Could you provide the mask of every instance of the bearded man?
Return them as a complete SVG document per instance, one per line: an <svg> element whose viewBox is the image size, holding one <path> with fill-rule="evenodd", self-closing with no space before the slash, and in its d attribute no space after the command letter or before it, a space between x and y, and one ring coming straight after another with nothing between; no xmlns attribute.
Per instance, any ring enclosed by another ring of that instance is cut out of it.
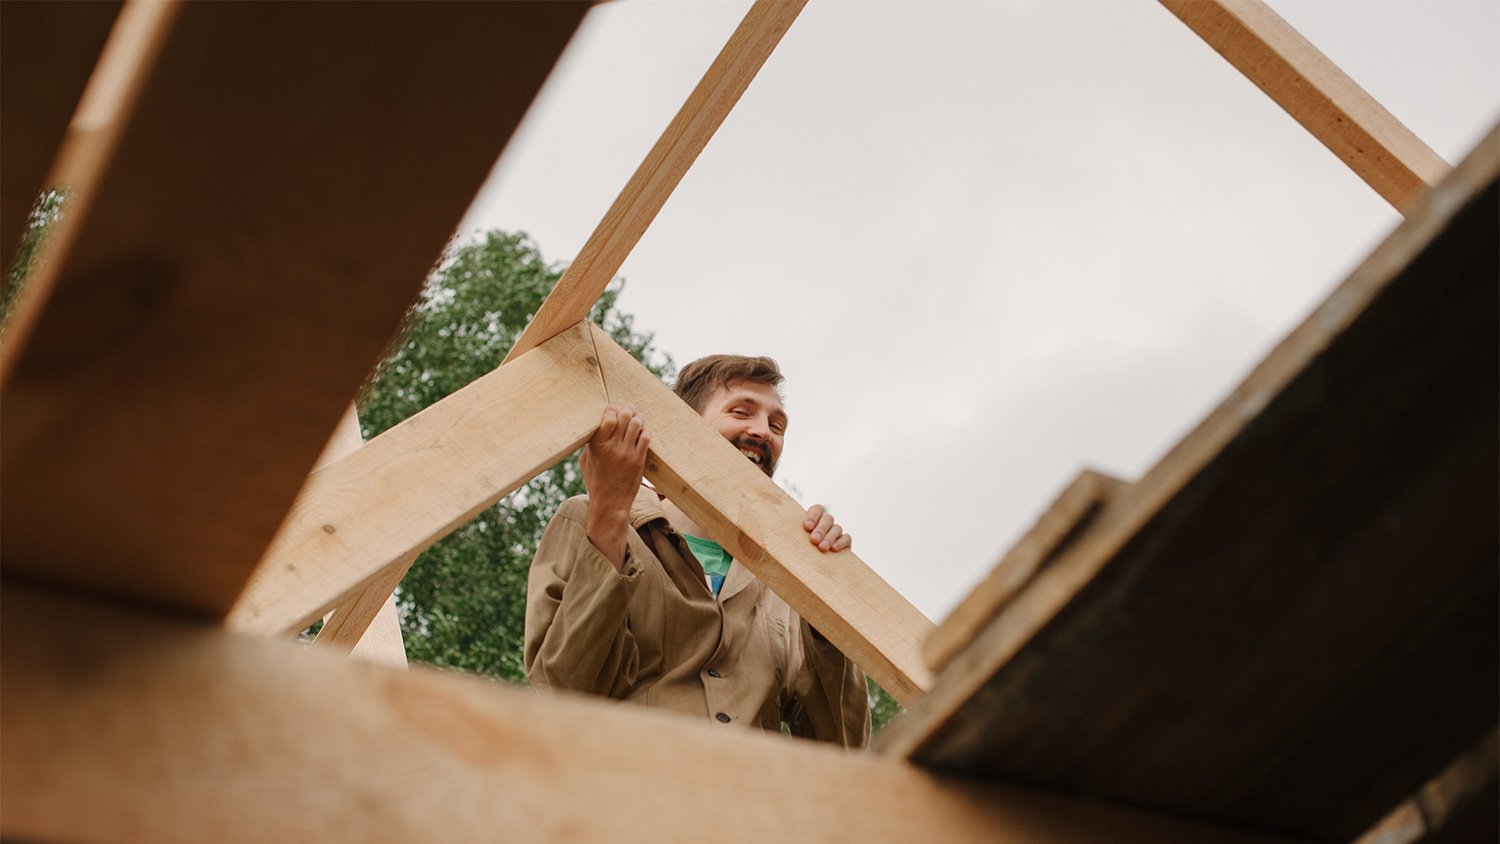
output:
<svg viewBox="0 0 1500 844"><path fill-rule="evenodd" d="M650 436L648 422L633 408L608 406L580 461L588 494L564 502L547 527L529 572L524 663L534 687L575 691L654 706L731 725L744 724L778 732L784 722L793 734L860 748L868 742L870 719L864 674L713 540L683 511L642 483ZM771 358L716 355L689 363L680 373L674 392L770 477L781 454L788 420L778 388L784 378ZM802 523L812 545L825 552L847 549L852 541L821 505L813 506Z"/></svg>

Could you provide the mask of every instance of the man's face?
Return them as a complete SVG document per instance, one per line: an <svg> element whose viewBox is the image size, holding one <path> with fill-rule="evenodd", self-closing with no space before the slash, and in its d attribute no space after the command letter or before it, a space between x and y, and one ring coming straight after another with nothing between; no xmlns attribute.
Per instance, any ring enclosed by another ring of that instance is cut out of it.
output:
<svg viewBox="0 0 1500 844"><path fill-rule="evenodd" d="M738 380L719 388L706 402L701 415L750 460L771 477L783 448L787 419L781 400L773 386L750 381Z"/></svg>

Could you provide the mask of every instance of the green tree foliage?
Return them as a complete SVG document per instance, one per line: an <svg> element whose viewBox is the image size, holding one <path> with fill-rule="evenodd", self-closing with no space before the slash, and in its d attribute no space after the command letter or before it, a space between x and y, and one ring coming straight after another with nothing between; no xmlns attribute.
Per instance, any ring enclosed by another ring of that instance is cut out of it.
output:
<svg viewBox="0 0 1500 844"><path fill-rule="evenodd" d="M542 474L419 556L398 592L408 657L412 660L525 683L521 660L526 576L533 553L547 520L564 499L584 491L575 456ZM492 231L474 242L452 248L428 282L404 324L402 333L363 391L358 407L364 435L370 438L496 368L559 277L561 269L547 264L527 235ZM671 359L652 348L650 335L634 331L631 318L615 307L621 286L615 285L602 296L589 317L660 377L674 374ZM496 447L503 447L504 431L495 431Z"/></svg>
<svg viewBox="0 0 1500 844"><path fill-rule="evenodd" d="M904 708L887 692L872 680L867 678L868 696L872 719L872 734L877 733L896 716L905 712Z"/></svg>

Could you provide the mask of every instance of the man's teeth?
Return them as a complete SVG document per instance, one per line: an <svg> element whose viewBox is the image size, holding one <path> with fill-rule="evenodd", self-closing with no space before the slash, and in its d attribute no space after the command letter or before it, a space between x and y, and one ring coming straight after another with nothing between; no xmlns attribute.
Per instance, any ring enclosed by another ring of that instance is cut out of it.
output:
<svg viewBox="0 0 1500 844"><path fill-rule="evenodd" d="M762 456L760 452L756 450L743 448L739 450L748 457L753 462L758 465L761 463Z"/></svg>

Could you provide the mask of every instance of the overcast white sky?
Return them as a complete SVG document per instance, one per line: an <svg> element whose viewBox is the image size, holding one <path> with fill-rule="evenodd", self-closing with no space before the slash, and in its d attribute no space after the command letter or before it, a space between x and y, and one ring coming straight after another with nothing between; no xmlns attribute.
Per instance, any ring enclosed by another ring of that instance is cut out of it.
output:
<svg viewBox="0 0 1500 844"><path fill-rule="evenodd" d="M1076 2L811 2L622 269L628 287L620 302L679 364L715 351L772 355L783 364L791 425L779 477L830 508L855 537L855 551L931 618L940 621L1083 466L1136 479L1223 397L1399 220L1387 204L1180 22L1152 0ZM549 261L571 260L750 5L624 0L594 8L462 225L463 232L495 227L530 232ZM1443 157L1455 163L1500 116L1500 2L1272 2L1277 10Z"/></svg>

